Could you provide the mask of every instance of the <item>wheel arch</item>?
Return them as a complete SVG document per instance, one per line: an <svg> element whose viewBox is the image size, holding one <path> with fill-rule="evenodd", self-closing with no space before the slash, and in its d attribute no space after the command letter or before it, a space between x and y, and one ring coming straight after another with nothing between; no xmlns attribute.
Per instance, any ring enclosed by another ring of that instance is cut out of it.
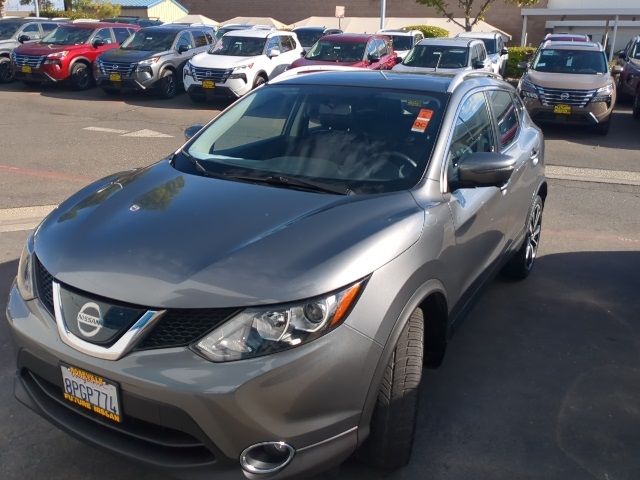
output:
<svg viewBox="0 0 640 480"><path fill-rule="evenodd" d="M546 199L548 191L548 186L546 181L543 181L539 187L537 191L537 195L541 197L543 205L545 204Z"/></svg>
<svg viewBox="0 0 640 480"><path fill-rule="evenodd" d="M70 75L72 69L76 64L81 63L85 64L91 71L92 66L92 62L88 58L81 56L78 57L74 58L70 63L68 69L69 69L69 73Z"/></svg>

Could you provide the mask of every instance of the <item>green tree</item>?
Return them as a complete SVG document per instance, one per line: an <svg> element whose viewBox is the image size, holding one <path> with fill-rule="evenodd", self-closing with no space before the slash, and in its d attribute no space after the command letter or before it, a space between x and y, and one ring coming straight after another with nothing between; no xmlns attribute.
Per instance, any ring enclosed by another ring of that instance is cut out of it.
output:
<svg viewBox="0 0 640 480"><path fill-rule="evenodd" d="M453 11L452 6L449 5L446 0L416 0L417 3L435 8L437 12L454 23L467 31L471 31L474 25L485 18L486 14L490 8L498 0L456 0L457 6L463 10L464 24L456 20ZM533 6L539 2L539 0L504 0L504 2L512 4L521 7Z"/></svg>

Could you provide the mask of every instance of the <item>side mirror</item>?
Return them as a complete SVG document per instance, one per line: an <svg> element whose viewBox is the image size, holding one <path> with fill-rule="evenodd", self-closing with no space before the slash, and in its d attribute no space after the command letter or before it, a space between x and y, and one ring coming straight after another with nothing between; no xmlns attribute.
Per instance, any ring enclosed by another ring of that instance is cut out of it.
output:
<svg viewBox="0 0 640 480"><path fill-rule="evenodd" d="M96 38L98 39L94 39L92 43L93 48L97 48L101 47L105 45L104 41L102 39Z"/></svg>
<svg viewBox="0 0 640 480"><path fill-rule="evenodd" d="M503 47L500 53L502 55L508 55L508 49L507 47Z"/></svg>
<svg viewBox="0 0 640 480"><path fill-rule="evenodd" d="M186 140L189 140L197 134L204 126L205 125L200 124L196 124L186 128L184 131L184 135Z"/></svg>
<svg viewBox="0 0 640 480"><path fill-rule="evenodd" d="M268 57L271 58L273 58L279 56L281 52L280 51L278 48L272 48L268 53Z"/></svg>
<svg viewBox="0 0 640 480"><path fill-rule="evenodd" d="M515 158L507 155L490 152L477 152L462 158L458 165L458 173L459 179L457 187L462 188L485 187L502 187L507 183L515 167L516 162Z"/></svg>
<svg viewBox="0 0 640 480"><path fill-rule="evenodd" d="M518 62L517 64L517 68L521 70L527 70L529 66L528 62Z"/></svg>
<svg viewBox="0 0 640 480"><path fill-rule="evenodd" d="M305 49L303 49L300 53L301 57L304 57L306 54L307 53Z"/></svg>
<svg viewBox="0 0 640 480"><path fill-rule="evenodd" d="M403 62L403 58L398 56L397 55L394 59L395 64L399 64Z"/></svg>
<svg viewBox="0 0 640 480"><path fill-rule="evenodd" d="M381 59L380 58L377 54L370 54L367 56L367 60L372 63L377 62Z"/></svg>
<svg viewBox="0 0 640 480"><path fill-rule="evenodd" d="M31 40L30 36L25 34L23 34L18 37L18 41L19 43L23 43L27 42Z"/></svg>
<svg viewBox="0 0 640 480"><path fill-rule="evenodd" d="M473 69L480 69L485 68L485 64L484 61L480 60L474 60L472 65Z"/></svg>
<svg viewBox="0 0 640 480"><path fill-rule="evenodd" d="M623 71L623 67L619 65L614 65L611 69L611 74L614 75L618 75L622 73Z"/></svg>
<svg viewBox="0 0 640 480"><path fill-rule="evenodd" d="M186 45L183 44L179 46L177 52L178 50L178 53L182 54L188 51L189 49L190 48Z"/></svg>

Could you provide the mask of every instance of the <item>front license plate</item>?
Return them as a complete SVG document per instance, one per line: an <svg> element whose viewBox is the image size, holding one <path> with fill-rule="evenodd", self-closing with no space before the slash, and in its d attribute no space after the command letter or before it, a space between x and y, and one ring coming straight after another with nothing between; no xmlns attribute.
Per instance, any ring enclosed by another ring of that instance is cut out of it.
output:
<svg viewBox="0 0 640 480"><path fill-rule="evenodd" d="M111 73L109 76L109 80L112 82L121 82L122 80L121 74L119 73Z"/></svg>
<svg viewBox="0 0 640 480"><path fill-rule="evenodd" d="M570 115L572 111L571 106L569 105L563 104L559 104L554 106L554 114Z"/></svg>
<svg viewBox="0 0 640 480"><path fill-rule="evenodd" d="M31 74L32 72L32 68L28 65L23 65L21 68L21 72L27 74Z"/></svg>
<svg viewBox="0 0 640 480"><path fill-rule="evenodd" d="M63 395L65 400L110 420L118 423L122 421L119 403L119 395L118 386L114 383L107 380L100 376L75 367L64 365L60 365L63 381Z"/></svg>
<svg viewBox="0 0 640 480"><path fill-rule="evenodd" d="M205 89L214 89L215 87L215 82L211 80L204 80L202 83L202 88Z"/></svg>

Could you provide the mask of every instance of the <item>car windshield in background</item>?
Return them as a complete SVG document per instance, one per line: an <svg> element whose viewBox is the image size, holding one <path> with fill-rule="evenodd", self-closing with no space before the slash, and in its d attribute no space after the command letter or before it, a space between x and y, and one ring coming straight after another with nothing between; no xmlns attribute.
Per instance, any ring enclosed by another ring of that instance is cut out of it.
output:
<svg viewBox="0 0 640 480"><path fill-rule="evenodd" d="M397 51L402 51L411 49L413 45L413 36L402 36L394 35L391 36L392 40L393 49Z"/></svg>
<svg viewBox="0 0 640 480"><path fill-rule="evenodd" d="M124 42L121 48L127 50L133 50L159 52L170 50L176 36L176 32L172 31L163 31L156 30L152 31L138 31Z"/></svg>
<svg viewBox="0 0 640 480"><path fill-rule="evenodd" d="M264 49L266 41L265 38L230 36L223 36L219 42L208 52L215 55L238 56L245 56L245 57L261 55Z"/></svg>
<svg viewBox="0 0 640 480"><path fill-rule="evenodd" d="M411 51L403 62L404 66L428 68L462 68L467 67L468 49L463 47L442 46L430 45L418 45Z"/></svg>
<svg viewBox="0 0 640 480"><path fill-rule="evenodd" d="M88 28L78 28L61 26L45 37L41 42L46 44L69 45L85 44L93 33L93 30Z"/></svg>
<svg viewBox="0 0 640 480"><path fill-rule="evenodd" d="M601 52L582 50L548 49L544 49L539 51L534 60L531 68L536 71L550 73L579 74L589 74L606 73L608 70L605 54Z"/></svg>
<svg viewBox="0 0 640 480"><path fill-rule="evenodd" d="M350 42L324 41L320 40L310 49L305 58L310 60L336 62L357 62L363 60L366 46L366 42Z"/></svg>
<svg viewBox="0 0 640 480"><path fill-rule="evenodd" d="M421 179L431 155L447 99L446 94L379 90L367 88L311 85L305 86L274 85L256 91L238 102L223 114L189 145L187 154L212 176L233 179L291 179L291 188L301 183L319 185L336 192L361 194L387 192L411 188Z"/></svg>
<svg viewBox="0 0 640 480"><path fill-rule="evenodd" d="M303 47L311 47L324 35L323 31L319 31L297 31L295 32L300 42Z"/></svg>
<svg viewBox="0 0 640 480"><path fill-rule="evenodd" d="M0 40L6 40L11 38L16 32L20 27L23 24L19 22L5 21L0 21Z"/></svg>
<svg viewBox="0 0 640 480"><path fill-rule="evenodd" d="M493 39L481 39L485 45L486 50L489 55L497 53L497 42Z"/></svg>

